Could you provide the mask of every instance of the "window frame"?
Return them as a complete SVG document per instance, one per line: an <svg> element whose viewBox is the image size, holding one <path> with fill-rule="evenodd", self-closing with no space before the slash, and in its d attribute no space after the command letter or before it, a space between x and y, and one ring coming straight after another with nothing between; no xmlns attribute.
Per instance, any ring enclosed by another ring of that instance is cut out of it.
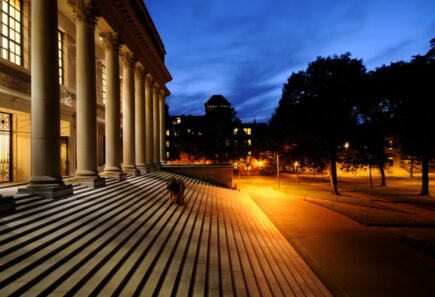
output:
<svg viewBox="0 0 435 297"><path fill-rule="evenodd" d="M65 33L60 30L58 30L58 65L59 85L64 85L65 83L65 61L64 57L65 49Z"/></svg>
<svg viewBox="0 0 435 297"><path fill-rule="evenodd" d="M23 42L24 38L23 33L23 0L1 0L0 11L0 22L1 26L0 31L0 58L19 66L24 66L23 47ZM17 10L16 4L20 5ZM13 16L11 11L13 8ZM5 6L8 10L5 11ZM17 64L17 58L19 61ZM7 23L3 22L6 20Z"/></svg>

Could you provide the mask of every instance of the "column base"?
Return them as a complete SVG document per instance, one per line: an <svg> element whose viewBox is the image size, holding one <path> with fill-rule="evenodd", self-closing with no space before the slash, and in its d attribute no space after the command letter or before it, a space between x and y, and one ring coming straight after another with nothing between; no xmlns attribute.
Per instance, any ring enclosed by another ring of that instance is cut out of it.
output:
<svg viewBox="0 0 435 297"><path fill-rule="evenodd" d="M0 196L0 216L10 214L14 212L15 210L15 201L13 197L12 196L8 196L2 197L1 193Z"/></svg>
<svg viewBox="0 0 435 297"><path fill-rule="evenodd" d="M104 171L101 175L102 177L115 179L116 180L123 181L127 179L127 174L120 170L118 171Z"/></svg>
<svg viewBox="0 0 435 297"><path fill-rule="evenodd" d="M138 164L136 165L138 170L139 170L141 175L146 174L147 172L147 166L144 164Z"/></svg>
<svg viewBox="0 0 435 297"><path fill-rule="evenodd" d="M76 176L63 180L66 182L70 184L74 183L78 183L84 186L86 186L90 188L96 188L100 187L105 186L105 178L98 175L96 176L84 176L76 175Z"/></svg>
<svg viewBox="0 0 435 297"><path fill-rule="evenodd" d="M154 164L150 164L146 165L146 172L149 173L156 171L156 167L155 169Z"/></svg>
<svg viewBox="0 0 435 297"><path fill-rule="evenodd" d="M51 198L49 199L64 197L73 195L73 189L72 185L61 184L56 186L40 187L31 187L31 183L28 187L24 188L20 188L18 189L18 193L23 194L32 194L44 196L46 198Z"/></svg>
<svg viewBox="0 0 435 297"><path fill-rule="evenodd" d="M140 170L135 167L126 167L122 169L124 170L123 171L129 176L134 176L132 177L140 176Z"/></svg>

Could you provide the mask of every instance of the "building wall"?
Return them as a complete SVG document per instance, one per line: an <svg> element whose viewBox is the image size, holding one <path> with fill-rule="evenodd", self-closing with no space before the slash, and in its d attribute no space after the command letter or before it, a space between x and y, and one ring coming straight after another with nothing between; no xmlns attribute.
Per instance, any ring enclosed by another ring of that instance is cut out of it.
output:
<svg viewBox="0 0 435 297"><path fill-rule="evenodd" d="M232 188L233 174L233 168L231 164L227 165L166 165L162 167L164 170L185 175L190 177L197 178L228 188Z"/></svg>

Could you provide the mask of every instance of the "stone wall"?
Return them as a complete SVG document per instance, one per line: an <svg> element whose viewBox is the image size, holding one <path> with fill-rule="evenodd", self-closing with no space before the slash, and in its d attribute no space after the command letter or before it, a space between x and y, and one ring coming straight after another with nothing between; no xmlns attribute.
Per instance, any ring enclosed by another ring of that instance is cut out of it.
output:
<svg viewBox="0 0 435 297"><path fill-rule="evenodd" d="M233 170L232 166L228 164L229 165L162 165L162 169L170 172L177 173L191 177L200 179L218 185L228 188L232 187Z"/></svg>

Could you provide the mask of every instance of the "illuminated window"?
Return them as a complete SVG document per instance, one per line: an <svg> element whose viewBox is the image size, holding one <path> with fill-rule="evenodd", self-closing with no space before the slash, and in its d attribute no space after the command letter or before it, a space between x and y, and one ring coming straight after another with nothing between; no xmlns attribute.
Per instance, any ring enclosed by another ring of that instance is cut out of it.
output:
<svg viewBox="0 0 435 297"><path fill-rule="evenodd" d="M106 70L105 65L102 65L102 98L103 104L106 104L106 97L107 99L106 90Z"/></svg>
<svg viewBox="0 0 435 297"><path fill-rule="evenodd" d="M247 135L251 135L251 128L245 128L243 129L244 131Z"/></svg>
<svg viewBox="0 0 435 297"><path fill-rule="evenodd" d="M166 130L166 136L170 136L170 130Z"/></svg>
<svg viewBox="0 0 435 297"><path fill-rule="evenodd" d="M168 152L166 152L166 158L169 159L170 157L170 153Z"/></svg>
<svg viewBox="0 0 435 297"><path fill-rule="evenodd" d="M168 141L166 141L166 147L169 148L170 146L170 142Z"/></svg>
<svg viewBox="0 0 435 297"><path fill-rule="evenodd" d="M175 124L176 125L181 123L181 117L176 117L174 121L173 120L173 124Z"/></svg>
<svg viewBox="0 0 435 297"><path fill-rule="evenodd" d="M251 151L248 151L248 156L251 156Z"/></svg>
<svg viewBox="0 0 435 297"><path fill-rule="evenodd" d="M58 31L58 57L59 77L59 84L62 85L64 84L64 33L60 31Z"/></svg>
<svg viewBox="0 0 435 297"><path fill-rule="evenodd" d="M251 146L252 142L251 139L248 139L247 141L247 145L250 146Z"/></svg>
<svg viewBox="0 0 435 297"><path fill-rule="evenodd" d="M238 132L238 128L234 128L233 132L235 136Z"/></svg>
<svg viewBox="0 0 435 297"><path fill-rule="evenodd" d="M18 65L22 65L22 5L20 0L1 0L1 8L0 12L1 16L1 38L0 42L1 48L1 58L7 60Z"/></svg>

